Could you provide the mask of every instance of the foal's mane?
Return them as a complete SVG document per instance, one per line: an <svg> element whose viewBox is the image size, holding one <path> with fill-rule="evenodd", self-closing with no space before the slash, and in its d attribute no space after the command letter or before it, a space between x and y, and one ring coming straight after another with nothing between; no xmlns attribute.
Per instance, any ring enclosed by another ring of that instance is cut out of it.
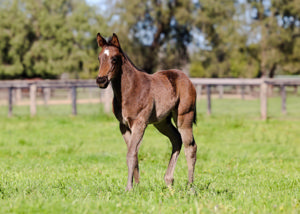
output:
<svg viewBox="0 0 300 214"><path fill-rule="evenodd" d="M145 71L137 67L132 61L129 57L121 48L122 47L119 47L115 46L112 42L112 37L109 37L108 42L107 42L109 46L113 46L118 48L120 52L124 55L125 59L128 60L128 61L131 65L132 66L139 71L144 72L145 72Z"/></svg>

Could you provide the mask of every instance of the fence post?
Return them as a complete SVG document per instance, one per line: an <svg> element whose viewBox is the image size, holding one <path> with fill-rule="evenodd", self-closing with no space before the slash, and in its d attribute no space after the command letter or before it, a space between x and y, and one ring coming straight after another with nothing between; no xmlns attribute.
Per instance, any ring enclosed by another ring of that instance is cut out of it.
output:
<svg viewBox="0 0 300 214"><path fill-rule="evenodd" d="M281 108L282 106L281 110L283 114L284 114L288 113L286 111L286 94L285 85L283 84L280 86L281 90L281 99L282 103Z"/></svg>
<svg viewBox="0 0 300 214"><path fill-rule="evenodd" d="M71 93L72 99L71 97L72 101L72 113L73 115L77 115L77 92L76 88L77 89L75 85L73 85L71 89Z"/></svg>
<svg viewBox="0 0 300 214"><path fill-rule="evenodd" d="M244 100L245 98L245 86L243 85L241 85L241 99Z"/></svg>
<svg viewBox="0 0 300 214"><path fill-rule="evenodd" d="M13 87L9 87L8 90L8 117L11 117L12 116L13 102L13 96L12 98L13 91Z"/></svg>
<svg viewBox="0 0 300 214"><path fill-rule="evenodd" d="M43 88L43 92L44 104L46 106L48 106L48 102L50 98L50 88Z"/></svg>
<svg viewBox="0 0 300 214"><path fill-rule="evenodd" d="M236 91L237 96L238 95L241 94L241 89L240 85L235 85Z"/></svg>
<svg viewBox="0 0 300 214"><path fill-rule="evenodd" d="M219 99L222 99L223 97L224 91L224 89L223 85L219 85L218 87L219 91Z"/></svg>
<svg viewBox="0 0 300 214"><path fill-rule="evenodd" d="M44 86L43 91L44 105L47 106L48 104L48 102L50 98L51 89L49 88L45 88Z"/></svg>
<svg viewBox="0 0 300 214"><path fill-rule="evenodd" d="M267 118L267 94L268 86L266 82L265 83L265 79L262 79L262 81L260 87L260 102L261 118L262 120L266 120Z"/></svg>
<svg viewBox="0 0 300 214"><path fill-rule="evenodd" d="M273 96L274 88L273 84L272 86L271 84L268 88L268 92L270 96Z"/></svg>
<svg viewBox="0 0 300 214"><path fill-rule="evenodd" d="M197 84L196 87L197 100L198 99L200 99L202 89L202 85L201 84Z"/></svg>
<svg viewBox="0 0 300 214"><path fill-rule="evenodd" d="M30 112L31 116L35 116L36 114L36 95L37 87L36 83L32 83L30 86Z"/></svg>
<svg viewBox="0 0 300 214"><path fill-rule="evenodd" d="M207 85L206 87L207 95L207 113L210 117L211 113L211 85Z"/></svg>
<svg viewBox="0 0 300 214"><path fill-rule="evenodd" d="M255 89L254 91L255 87L254 85L250 85L250 90L249 88L250 92L249 92L251 96L255 96Z"/></svg>
<svg viewBox="0 0 300 214"><path fill-rule="evenodd" d="M22 97L22 92L21 88L17 88L15 89L16 91L16 103L20 101L21 101Z"/></svg>

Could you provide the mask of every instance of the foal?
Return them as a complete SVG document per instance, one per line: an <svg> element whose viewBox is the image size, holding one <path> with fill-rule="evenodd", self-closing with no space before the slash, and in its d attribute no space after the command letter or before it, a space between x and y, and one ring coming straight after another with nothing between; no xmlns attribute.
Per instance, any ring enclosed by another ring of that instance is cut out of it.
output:
<svg viewBox="0 0 300 214"><path fill-rule="evenodd" d="M98 56L99 64L99 73L96 82L100 88L106 88L111 81L114 96L113 101L113 112L119 123L119 127L128 148L127 155L128 177L126 190L131 190L133 186L133 176L136 183L139 183L138 151L145 130L148 124L153 124L161 133L169 138L172 144L172 152L169 164L166 172L164 178L166 185L171 185L174 181L173 176L176 163L183 143L188 166L188 179L189 183L193 183L194 170L196 159L197 146L194 140L192 127L196 120L196 92L194 86L186 75L182 72L178 70L166 70L150 75L137 69L124 52L122 50L117 36L115 33L107 42L98 32L97 37L98 46L103 48ZM170 122L172 117L176 127Z"/></svg>

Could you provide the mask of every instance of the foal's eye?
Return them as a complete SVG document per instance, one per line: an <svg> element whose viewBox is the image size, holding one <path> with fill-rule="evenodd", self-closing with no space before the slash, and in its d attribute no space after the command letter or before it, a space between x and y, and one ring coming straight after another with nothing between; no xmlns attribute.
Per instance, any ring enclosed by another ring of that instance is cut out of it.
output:
<svg viewBox="0 0 300 214"><path fill-rule="evenodd" d="M116 64L117 62L117 57L113 57L111 60L112 64Z"/></svg>

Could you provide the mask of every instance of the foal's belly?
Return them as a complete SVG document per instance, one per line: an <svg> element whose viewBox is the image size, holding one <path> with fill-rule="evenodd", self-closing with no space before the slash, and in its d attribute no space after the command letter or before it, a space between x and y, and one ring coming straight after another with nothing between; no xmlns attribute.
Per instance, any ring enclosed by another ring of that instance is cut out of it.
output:
<svg viewBox="0 0 300 214"><path fill-rule="evenodd" d="M170 115L173 110L174 110L175 106L175 102L172 102L170 99L169 102L163 103L165 104L157 105L159 104L154 105L154 107L152 111L152 113L149 119L149 123L157 123L163 120Z"/></svg>

